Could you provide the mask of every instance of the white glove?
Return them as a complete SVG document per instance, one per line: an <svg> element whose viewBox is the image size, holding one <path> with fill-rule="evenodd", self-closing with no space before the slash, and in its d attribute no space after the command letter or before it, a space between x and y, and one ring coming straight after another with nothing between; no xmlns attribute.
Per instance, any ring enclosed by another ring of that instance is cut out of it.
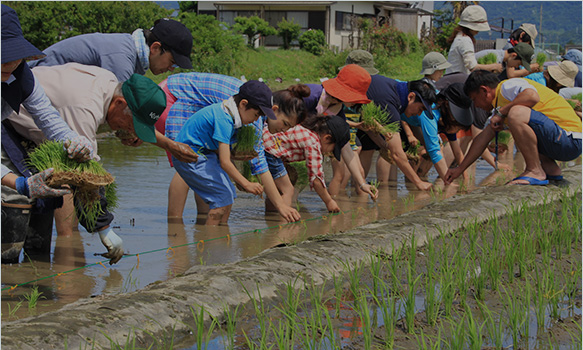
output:
<svg viewBox="0 0 583 350"><path fill-rule="evenodd" d="M100 255L109 259L110 259L110 265L118 262L122 257L124 253L123 246L123 242L121 238L110 228L103 230L98 232L103 245L107 248L108 252Z"/></svg>

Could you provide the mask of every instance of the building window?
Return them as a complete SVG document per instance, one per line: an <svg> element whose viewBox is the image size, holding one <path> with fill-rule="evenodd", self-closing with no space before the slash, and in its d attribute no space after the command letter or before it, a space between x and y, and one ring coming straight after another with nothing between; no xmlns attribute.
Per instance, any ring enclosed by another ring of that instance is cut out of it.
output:
<svg viewBox="0 0 583 350"><path fill-rule="evenodd" d="M338 30L342 30L351 31L352 29L352 19L354 16L355 20L357 16L347 12L336 11L336 16L335 29Z"/></svg>

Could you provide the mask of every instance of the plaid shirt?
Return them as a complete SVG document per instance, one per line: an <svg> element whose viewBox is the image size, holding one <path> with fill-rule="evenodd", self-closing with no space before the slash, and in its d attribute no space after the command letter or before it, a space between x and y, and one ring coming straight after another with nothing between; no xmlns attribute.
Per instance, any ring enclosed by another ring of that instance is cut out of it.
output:
<svg viewBox="0 0 583 350"><path fill-rule="evenodd" d="M207 73L193 73L187 73L175 74L168 77L167 84L168 89L177 99L170 109L166 123L166 136L174 141L186 120L192 116L201 109L212 104L219 103L238 93L239 89L243 82L235 78L223 75Z"/></svg>
<svg viewBox="0 0 583 350"><path fill-rule="evenodd" d="M266 126L263 131L263 139L265 151L278 158L280 158L285 162L306 161L307 170L310 183L310 187L313 191L313 183L317 178L326 187L324 179L323 168L322 164L323 158L321 147L320 139L318 134L300 125L298 125L284 132L275 134L270 134Z"/></svg>

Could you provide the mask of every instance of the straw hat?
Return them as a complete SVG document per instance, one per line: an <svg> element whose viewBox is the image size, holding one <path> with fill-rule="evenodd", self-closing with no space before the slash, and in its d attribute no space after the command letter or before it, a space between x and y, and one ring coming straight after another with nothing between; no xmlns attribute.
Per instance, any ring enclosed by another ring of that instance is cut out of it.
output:
<svg viewBox="0 0 583 350"><path fill-rule="evenodd" d="M529 35L531 39L531 44L533 47L534 49L534 41L537 36L538 33L534 24L526 23L524 23L518 28L521 29Z"/></svg>
<svg viewBox="0 0 583 350"><path fill-rule="evenodd" d="M459 25L467 28L471 30L480 31L489 31L490 27L487 21L487 15L485 9L478 5L471 5L464 9L460 17Z"/></svg>
<svg viewBox="0 0 583 350"><path fill-rule="evenodd" d="M422 70L419 74L425 75L429 75L434 73L435 71L449 68L452 65L447 60L441 53L437 52L430 52L423 57L422 64Z"/></svg>
<svg viewBox="0 0 583 350"><path fill-rule="evenodd" d="M560 84L566 87L574 87L574 80L579 71L575 63L565 60L554 66L549 66L548 69L549 75L556 81Z"/></svg>
<svg viewBox="0 0 583 350"><path fill-rule="evenodd" d="M327 93L332 96L343 102L351 103L366 104L372 102L365 96L371 82L371 76L365 69L355 64L350 64L343 67L335 78L324 81L322 84Z"/></svg>

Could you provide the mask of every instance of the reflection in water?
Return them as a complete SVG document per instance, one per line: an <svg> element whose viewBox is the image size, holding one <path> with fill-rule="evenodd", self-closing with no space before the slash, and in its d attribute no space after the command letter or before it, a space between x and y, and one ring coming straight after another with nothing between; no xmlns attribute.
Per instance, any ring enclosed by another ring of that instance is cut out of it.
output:
<svg viewBox="0 0 583 350"><path fill-rule="evenodd" d="M239 193L233 207L228 226L209 227L197 225L194 198L188 198L184 219L167 220L167 187L175 171L168 164L165 153L155 146L146 145L136 148L122 146L115 137L104 137L98 145L104 166L116 177L118 186L119 208L115 210L115 218L112 224L123 239L127 255L116 266L98 265L81 268L104 260L95 253L103 253L104 249L97 236L88 233L82 229L71 237L53 237L51 260L45 262L22 259L20 264L2 265L2 288L79 268L54 278L46 278L35 283L46 298L41 301L37 311L44 312L59 308L78 299L103 294L115 294L136 290L156 281L165 280L184 273L191 267L232 262L253 256L273 246L298 243L310 236L328 233L334 234L377 220L388 219L405 212L420 208L433 201L451 196L458 190L458 185L445 187L437 180L434 192L419 192L400 174L397 182L381 185L378 202L374 203L365 196L357 196L351 189L338 196L337 201L344 214L329 215L317 193L305 190L299 196L298 205L304 222L286 225L276 213L264 214L264 200L247 193ZM471 190L477 186L504 184L511 175L500 172L493 173L491 167L484 162L478 162L477 166L471 168L471 178L466 187ZM2 319L6 320L16 304L34 285L27 285L2 293ZM28 316L28 310L23 306L14 314L18 317ZM327 163L325 171L329 179L332 170ZM432 170L428 178L433 181L438 175ZM511 162L510 157L501 157L501 162ZM369 176L369 180L376 178L374 171Z"/></svg>

